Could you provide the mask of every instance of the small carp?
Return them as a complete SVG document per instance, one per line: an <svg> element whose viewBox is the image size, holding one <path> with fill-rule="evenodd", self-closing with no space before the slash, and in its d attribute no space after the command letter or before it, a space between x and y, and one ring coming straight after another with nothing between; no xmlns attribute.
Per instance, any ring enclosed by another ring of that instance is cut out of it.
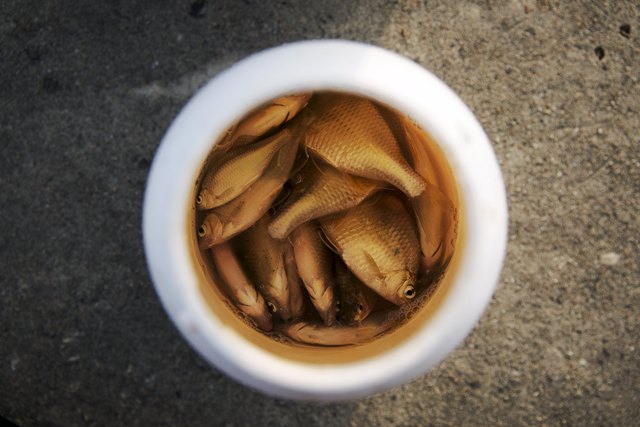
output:
<svg viewBox="0 0 640 427"><path fill-rule="evenodd" d="M324 346L339 346L363 344L375 338L394 327L397 323L389 319L389 310L376 313L356 326L329 326L302 321L293 323L276 325L275 330L300 343Z"/></svg>
<svg viewBox="0 0 640 427"><path fill-rule="evenodd" d="M292 193L288 200L281 208L279 213L269 227L269 232L273 237L282 239L289 235L294 229L305 222L355 206L382 186L380 182L347 174L336 169L318 160L309 159L298 175L292 177L293 185Z"/></svg>
<svg viewBox="0 0 640 427"><path fill-rule="evenodd" d="M381 114L372 102L361 98L343 96L339 98L329 96L317 95L309 106L309 114L316 116L316 120L309 128L304 138L304 145L310 152L319 156L338 169L360 176L390 182L412 198L424 191L424 180L410 166L403 157L397 142Z"/></svg>
<svg viewBox="0 0 640 427"><path fill-rule="evenodd" d="M213 164L203 178L200 191L196 199L196 203L199 209L211 209L229 202L241 194L260 178L272 159L285 144L290 143L295 138L290 129L285 129L280 132L258 144L247 149L243 147L233 149L224 155L220 161Z"/></svg>
<svg viewBox="0 0 640 427"><path fill-rule="evenodd" d="M270 219L268 212L252 226L231 241L241 263L250 279L255 283L257 288L264 296L271 311L284 320L289 320L291 317L289 285L284 263L282 241L273 239L267 232L267 224Z"/></svg>
<svg viewBox="0 0 640 427"><path fill-rule="evenodd" d="M375 307L378 297L374 292L355 277L342 261L335 262L336 276L335 280L338 293L339 309L339 317L342 322L346 324L358 323L365 319L372 311Z"/></svg>
<svg viewBox="0 0 640 427"><path fill-rule="evenodd" d="M228 292L227 293L237 308L245 314L255 322L259 328L265 331L270 331L273 326L272 316L269 312L263 296L259 293L243 272L234 253L229 244L222 244L212 249L211 252L215 266Z"/></svg>
<svg viewBox="0 0 640 427"><path fill-rule="evenodd" d="M455 238L455 209L449 199L437 188L428 183L426 191L412 200L413 209L415 213L419 237L422 258L421 262L423 273L433 279L446 268L453 254L453 242Z"/></svg>
<svg viewBox="0 0 640 427"><path fill-rule="evenodd" d="M264 135L274 130L279 126L289 121L297 115L308 103L311 97L311 93L304 94L285 96L277 98L272 101L266 106L257 110L241 121L229 133L227 137L233 145L246 145L254 142Z"/></svg>
<svg viewBox="0 0 640 427"><path fill-rule="evenodd" d="M336 302L333 277L333 263L334 255L321 239L317 225L313 224L304 224L295 230L291 235L297 269L310 297L312 303L321 317L325 325L330 326L336 321Z"/></svg>
<svg viewBox="0 0 640 427"><path fill-rule="evenodd" d="M436 162L424 143L424 138L428 137L420 127L408 118L398 119L398 126L403 133L403 138L402 142L409 154L409 161L426 180L426 190L411 201L416 217L420 240L420 244L422 255L422 264L421 268L427 276L434 278L446 268L453 254L454 247L452 243L455 238L456 226L455 220L456 216L455 208L452 202L437 185L445 185L438 180L445 172L440 164Z"/></svg>
<svg viewBox="0 0 640 427"><path fill-rule="evenodd" d="M296 158L299 139L295 139L281 148L268 165L262 177L243 193L226 204L208 211L205 215L197 231L199 238L199 245L202 250L225 241L244 231L264 215L277 197L288 178Z"/></svg>
<svg viewBox="0 0 640 427"><path fill-rule="evenodd" d="M416 296L415 284L419 261L419 245L414 221L401 200L390 191L381 192L357 206L345 212L321 219L320 223L327 237L349 268L364 284L389 301L397 305L404 304Z"/></svg>
<svg viewBox="0 0 640 427"><path fill-rule="evenodd" d="M288 242L283 242L283 246L285 267L289 288L290 297L289 301L291 309L292 318L300 318L304 315L305 309L305 296L302 288L303 284L299 275L296 263L293 246Z"/></svg>

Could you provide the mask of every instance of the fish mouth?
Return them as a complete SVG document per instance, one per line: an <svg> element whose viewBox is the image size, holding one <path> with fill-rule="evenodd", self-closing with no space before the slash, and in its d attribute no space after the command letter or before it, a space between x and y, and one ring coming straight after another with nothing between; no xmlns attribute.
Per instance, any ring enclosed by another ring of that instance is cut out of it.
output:
<svg viewBox="0 0 640 427"><path fill-rule="evenodd" d="M209 249L215 245L215 241L210 237L206 237L200 239L198 244L200 249L203 250Z"/></svg>
<svg viewBox="0 0 640 427"><path fill-rule="evenodd" d="M274 304L276 308L274 314L278 315L281 319L288 322L292 319L291 311L290 311L289 307L286 306L281 304Z"/></svg>
<svg viewBox="0 0 640 427"><path fill-rule="evenodd" d="M273 329L273 321L271 315L267 313L264 313L258 310L251 310L251 313L246 313L257 325L260 329L268 332Z"/></svg>
<svg viewBox="0 0 640 427"><path fill-rule="evenodd" d="M337 314L337 308L335 298L334 288L332 284L327 284L324 280L318 279L312 281L312 285L306 288L313 305L318 312L326 326L332 326L335 322Z"/></svg>
<svg viewBox="0 0 640 427"><path fill-rule="evenodd" d="M397 305L403 305L415 298L417 291L415 287L415 277L411 272L404 270L390 273L385 279L386 286L391 290L392 288L396 292L391 292L387 299L391 302Z"/></svg>
<svg viewBox="0 0 640 427"><path fill-rule="evenodd" d="M205 209L209 209L213 207L212 204L213 204L211 198L207 192L205 191L201 191L197 196L195 201L198 208L203 210Z"/></svg>
<svg viewBox="0 0 640 427"><path fill-rule="evenodd" d="M220 242L224 226L220 219L216 215L209 213L201 225L197 228L197 233L199 237L199 246L201 250L209 249Z"/></svg>

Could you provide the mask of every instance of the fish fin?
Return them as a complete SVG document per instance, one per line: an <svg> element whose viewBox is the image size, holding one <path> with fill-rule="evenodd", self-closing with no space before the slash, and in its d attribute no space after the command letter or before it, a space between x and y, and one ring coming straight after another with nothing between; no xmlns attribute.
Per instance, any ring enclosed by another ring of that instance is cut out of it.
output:
<svg viewBox="0 0 640 427"><path fill-rule="evenodd" d="M307 161L309 161L310 157L309 153L308 153L306 145L303 145L302 156L298 155L299 158L296 159L294 166L292 170L291 175L293 175L297 173L306 165ZM302 158L302 160L299 159Z"/></svg>
<svg viewBox="0 0 640 427"><path fill-rule="evenodd" d="M341 255L341 253L337 246L330 239L326 233L322 228L318 228L318 234L323 243L333 252L338 255Z"/></svg>
<svg viewBox="0 0 640 427"><path fill-rule="evenodd" d="M221 199L225 198L228 194L235 190L234 188L230 187L220 193L216 194L215 197L217 199Z"/></svg>
<svg viewBox="0 0 640 427"><path fill-rule="evenodd" d="M442 248L442 241L440 241L437 247L431 255L431 257L435 256L437 252L438 253Z"/></svg>
<svg viewBox="0 0 640 427"><path fill-rule="evenodd" d="M325 173L322 169L318 162L318 160L317 158L313 156L309 156L307 151L308 159L312 163L313 167L317 170L320 175L324 175Z"/></svg>
<svg viewBox="0 0 640 427"><path fill-rule="evenodd" d="M367 250L363 250L362 252L367 262L369 263L372 270L376 272L376 277L380 279L384 277L378 265L373 257L374 256L371 256Z"/></svg>
<svg viewBox="0 0 640 427"><path fill-rule="evenodd" d="M311 160L315 156L316 157L336 169L340 170L340 166L334 162L331 161L331 159L324 156L321 153L305 144L305 149L307 153L311 152L314 156L311 156L310 155ZM316 165L318 164L314 162L314 166L315 164L318 169L321 169Z"/></svg>
<svg viewBox="0 0 640 427"><path fill-rule="evenodd" d="M355 176L345 173L350 183L350 187L355 189L360 195L365 197L379 189L383 187L380 182L372 180L365 178Z"/></svg>

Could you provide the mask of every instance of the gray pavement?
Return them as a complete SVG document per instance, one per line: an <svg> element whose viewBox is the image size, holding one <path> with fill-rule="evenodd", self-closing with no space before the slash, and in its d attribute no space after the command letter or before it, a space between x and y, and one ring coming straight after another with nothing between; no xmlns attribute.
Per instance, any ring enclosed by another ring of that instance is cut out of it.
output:
<svg viewBox="0 0 640 427"><path fill-rule="evenodd" d="M0 324L0 415L26 426L139 425L472 426L507 425L640 426L640 272L638 251L640 232L640 5L634 1L377 1L268 2L162 1L79 1L3 0L0 4ZM337 404L297 403L270 398L243 387L208 366L182 340L161 307L147 275L141 243L141 205L148 166L165 129L192 92L216 72L247 54L288 41L315 38L347 38L376 44L408 56L434 72L459 93L477 115L492 140L505 177L510 207L510 233L506 267L493 301L472 335L438 367L411 383L364 400Z"/></svg>

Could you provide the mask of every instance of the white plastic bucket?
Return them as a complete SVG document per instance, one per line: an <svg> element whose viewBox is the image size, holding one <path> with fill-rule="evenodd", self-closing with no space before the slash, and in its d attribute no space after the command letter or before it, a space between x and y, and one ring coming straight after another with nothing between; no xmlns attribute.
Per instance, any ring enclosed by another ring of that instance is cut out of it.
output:
<svg viewBox="0 0 640 427"><path fill-rule="evenodd" d="M434 75L410 60L381 48L348 41L299 41L267 50L248 57L216 76L193 96L170 126L158 149L149 174L144 203L143 229L145 253L153 282L167 312L188 342L214 366L245 385L279 397L316 400L339 400L357 398L407 382L433 367L458 345L472 329L489 302L499 277L506 247L507 227L506 195L498 164L486 135L473 114L453 91ZM333 90L359 94L379 101L409 116L428 132L446 156L457 182L464 219L460 224L465 241L456 251L456 267L451 274L449 288L435 310L405 338L392 347L368 357L342 363L323 363L295 360L260 347L240 333L208 305L202 293L202 274L194 257L188 230L189 219L193 214L194 186L202 166L214 143L229 126L252 109L277 96L311 90Z"/></svg>

